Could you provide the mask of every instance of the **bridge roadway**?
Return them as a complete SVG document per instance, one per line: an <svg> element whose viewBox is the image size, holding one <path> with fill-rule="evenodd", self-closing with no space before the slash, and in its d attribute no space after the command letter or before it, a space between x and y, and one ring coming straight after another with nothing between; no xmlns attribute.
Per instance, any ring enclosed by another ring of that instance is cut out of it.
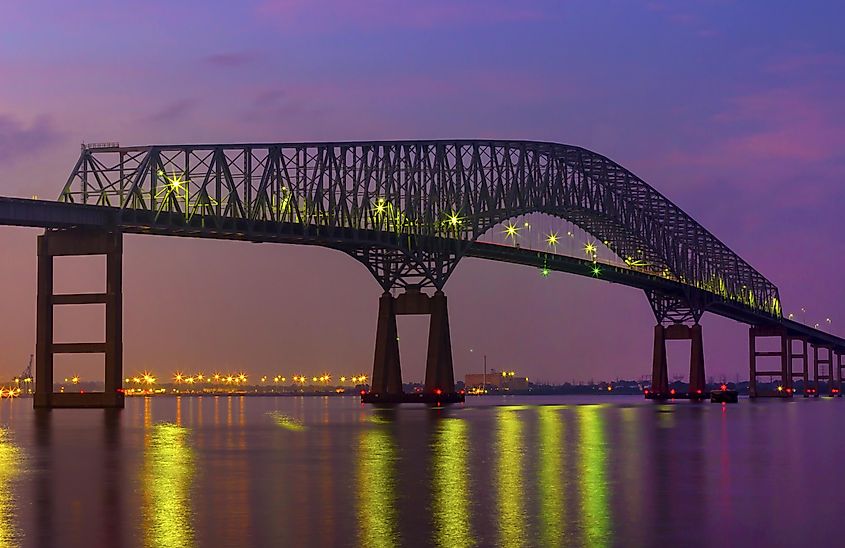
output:
<svg viewBox="0 0 845 548"><path fill-rule="evenodd" d="M117 229L125 233L163 235L258 242L271 242L332 247L332 236L318 225L313 228L315 234L322 229L325 234L314 238L303 237L301 227L285 223L264 223L234 222L224 227L204 226L201 218L180 227L174 226L173 220L161 216L157 221L149 211L121 212L120 208L16 198L0 197L0 225L49 228L72 228ZM474 242L464 256L522 265L585 276L590 276L594 261L515 247L479 242ZM707 311L743 323L772 328L783 327L789 336L805 338L812 344L830 346L845 353L845 339L807 325L784 318L777 318L763 312L713 295L714 302L708 305ZM600 280L646 290L657 289L680 294L686 289L682 283L636 270L607 263L598 263L601 268Z"/></svg>

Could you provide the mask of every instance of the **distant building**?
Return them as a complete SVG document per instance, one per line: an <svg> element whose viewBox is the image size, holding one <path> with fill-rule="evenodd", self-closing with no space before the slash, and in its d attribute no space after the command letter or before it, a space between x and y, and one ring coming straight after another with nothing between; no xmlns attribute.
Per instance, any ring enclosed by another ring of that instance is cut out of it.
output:
<svg viewBox="0 0 845 548"><path fill-rule="evenodd" d="M529 381L528 377L518 376L515 371L499 371L492 369L486 373L486 380L484 373L478 373L466 374L464 384L467 389L477 388L481 388L486 385L489 388L495 388L501 390L524 390L529 388Z"/></svg>

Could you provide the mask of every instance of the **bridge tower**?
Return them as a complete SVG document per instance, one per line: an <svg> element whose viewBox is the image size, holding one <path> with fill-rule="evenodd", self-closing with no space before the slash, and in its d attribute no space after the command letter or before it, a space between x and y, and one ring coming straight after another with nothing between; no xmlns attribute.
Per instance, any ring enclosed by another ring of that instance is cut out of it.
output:
<svg viewBox="0 0 845 548"><path fill-rule="evenodd" d="M122 387L122 234L116 231L77 229L47 230L38 239L37 328L34 408L75 407L121 408L125 405ZM105 376L103 392L73 393L53 393L54 355L68 353L105 354ZM106 291L101 293L54 294L54 257L67 256L85 256L106 255ZM105 304L105 342L74 342L58 343L54 341L53 330L54 305Z"/></svg>
<svg viewBox="0 0 845 548"><path fill-rule="evenodd" d="M667 294L657 291L646 291L647 295L658 323L654 329L653 363L651 388L647 394L650 399L668 399L676 396L674 389L670 388L668 380L668 367L666 349L666 340L690 340L690 361L689 384L687 397L691 399L703 399L707 396L702 331L699 321L704 309L702 305L687 297Z"/></svg>

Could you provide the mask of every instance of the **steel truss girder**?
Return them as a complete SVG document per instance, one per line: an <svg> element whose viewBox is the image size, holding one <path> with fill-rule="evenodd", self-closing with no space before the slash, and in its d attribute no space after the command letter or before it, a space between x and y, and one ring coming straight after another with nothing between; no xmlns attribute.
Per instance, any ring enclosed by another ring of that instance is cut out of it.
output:
<svg viewBox="0 0 845 548"><path fill-rule="evenodd" d="M645 291L656 319L660 325L675 324L698 324L702 315L711 301L706 293L694 290L686 291L682 294L663 291L655 289L650 289Z"/></svg>
<svg viewBox="0 0 845 548"><path fill-rule="evenodd" d="M602 155L577 147L546 142L458 140L215 145L178 145L84 148L60 196L61 201L119 207L125 216L134 217L141 211L155 220L170 219L177 225L199 223L212 229L236 222L249 234L253 227L269 223L298 224L312 244L333 245L332 235L343 234L343 245L360 246L359 232L386 234L406 242L396 245L417 266L396 268L396 260L390 258L388 270L400 273L422 268L430 285L442 285L462 253L428 247L424 243L452 239L470 243L495 225L520 214L540 212L567 218L595 236L620 257L635 257L657 274L726 300L781 317L777 288L698 223L635 175Z"/></svg>

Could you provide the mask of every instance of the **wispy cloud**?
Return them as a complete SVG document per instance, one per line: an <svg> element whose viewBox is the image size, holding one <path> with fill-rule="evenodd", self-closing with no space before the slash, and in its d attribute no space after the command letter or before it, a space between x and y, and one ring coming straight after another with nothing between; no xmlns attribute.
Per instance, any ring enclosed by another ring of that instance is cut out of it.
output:
<svg viewBox="0 0 845 548"><path fill-rule="evenodd" d="M203 58L203 61L208 64L218 67L225 68L231 68L240 67L252 63L258 56L253 52L223 52L221 53L212 54Z"/></svg>
<svg viewBox="0 0 845 548"><path fill-rule="evenodd" d="M182 98L168 103L145 117L145 121L156 122L171 121L185 118L189 114L197 107L197 100L192 98Z"/></svg>
<svg viewBox="0 0 845 548"><path fill-rule="evenodd" d="M279 24L290 26L296 24L299 30L318 30L322 28L353 25L362 27L427 28L460 24L479 24L495 22L522 21L542 18L545 12L537 1L510 2L502 0L430 0L423 2L408 0L362 0L358 2L348 2L344 0L265 0L259 5L258 12L262 17L271 17ZM310 21L312 26L301 26Z"/></svg>
<svg viewBox="0 0 845 548"><path fill-rule="evenodd" d="M63 133L56 129L51 119L45 116L35 119L31 124L27 125L9 115L0 114L0 163L13 162L21 158L31 156L40 152L61 141L64 137Z"/></svg>

